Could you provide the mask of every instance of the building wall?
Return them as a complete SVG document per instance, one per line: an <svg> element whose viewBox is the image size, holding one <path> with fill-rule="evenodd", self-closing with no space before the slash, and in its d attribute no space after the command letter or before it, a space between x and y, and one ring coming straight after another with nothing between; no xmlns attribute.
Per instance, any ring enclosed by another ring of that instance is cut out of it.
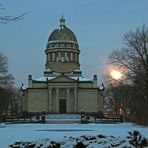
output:
<svg viewBox="0 0 148 148"><path fill-rule="evenodd" d="M32 83L32 88L47 88L47 84L45 83Z"/></svg>
<svg viewBox="0 0 148 148"><path fill-rule="evenodd" d="M93 87L93 83L91 82L83 82L79 83L78 87L81 88L92 88Z"/></svg>
<svg viewBox="0 0 148 148"><path fill-rule="evenodd" d="M66 104L68 105L66 111L68 113L72 113L84 111L87 112L95 112L99 111L103 109L103 98L100 94L103 92L99 92L97 88L93 88L92 86L92 82L86 83L79 83L78 86L76 81L76 83L66 82L68 83L63 83L63 81L60 83L51 82L47 85L49 85L47 90L47 86L46 82L44 83L32 83L32 88L28 88L25 92L25 96L23 96L23 111L34 112L41 112L43 111L53 113L59 113L59 100L62 99L66 99L67 103ZM46 85L46 89L42 87Z"/></svg>
<svg viewBox="0 0 148 148"><path fill-rule="evenodd" d="M97 93L97 89L82 89L78 90L78 112L84 111L85 112L97 112L97 99L98 99L97 95L98 97Z"/></svg>
<svg viewBox="0 0 148 148"><path fill-rule="evenodd" d="M51 99L51 112L56 113L58 109L57 106L56 93L56 89L54 87L51 92L52 92Z"/></svg>
<svg viewBox="0 0 148 148"><path fill-rule="evenodd" d="M28 112L40 112L44 111L47 112L48 110L48 94L46 89L31 89L29 90L28 91Z"/></svg>
<svg viewBox="0 0 148 148"><path fill-rule="evenodd" d="M74 112L74 109L75 105L74 107L75 103L75 99L74 101L75 97L74 90L72 87L70 90L69 106L71 106L69 108L69 112L72 113Z"/></svg>
<svg viewBox="0 0 148 148"><path fill-rule="evenodd" d="M22 111L28 111L28 92L27 91L23 91L22 94Z"/></svg>
<svg viewBox="0 0 148 148"><path fill-rule="evenodd" d="M103 111L103 92L102 91L98 93L98 111Z"/></svg>

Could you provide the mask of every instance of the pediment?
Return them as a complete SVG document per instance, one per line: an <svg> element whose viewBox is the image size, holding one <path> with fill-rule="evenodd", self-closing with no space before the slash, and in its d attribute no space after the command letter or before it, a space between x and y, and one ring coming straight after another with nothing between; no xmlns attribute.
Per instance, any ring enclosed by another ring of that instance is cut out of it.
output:
<svg viewBox="0 0 148 148"><path fill-rule="evenodd" d="M57 77L49 81L52 82L75 82L77 81L73 79L68 77L69 76L65 76L64 75Z"/></svg>

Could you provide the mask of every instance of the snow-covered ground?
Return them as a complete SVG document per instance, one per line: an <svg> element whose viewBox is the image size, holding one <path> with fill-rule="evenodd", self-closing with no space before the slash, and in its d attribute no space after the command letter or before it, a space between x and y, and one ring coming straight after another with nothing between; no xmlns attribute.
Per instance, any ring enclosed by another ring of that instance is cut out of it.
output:
<svg viewBox="0 0 148 148"><path fill-rule="evenodd" d="M135 125L131 123L121 123L117 124L10 124L6 125L4 124L0 124L0 148L6 148L9 146L8 145L12 144L17 141L32 141L40 139L45 139L45 138L53 140L62 140L64 136L71 136L73 137L85 135L100 135L113 136L117 137L119 136L124 138L124 137L128 136L128 131L138 130L144 137L148 138L148 127L146 127Z"/></svg>

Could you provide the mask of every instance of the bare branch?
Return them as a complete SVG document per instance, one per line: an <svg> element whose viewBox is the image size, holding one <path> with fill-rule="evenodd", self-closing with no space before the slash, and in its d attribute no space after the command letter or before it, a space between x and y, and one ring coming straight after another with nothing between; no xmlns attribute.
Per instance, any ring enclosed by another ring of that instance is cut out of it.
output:
<svg viewBox="0 0 148 148"><path fill-rule="evenodd" d="M10 22L14 22L19 21L24 19L24 16L29 12L25 12L21 14L16 16L11 16L3 15L5 16L0 15L0 23L2 23L6 24ZM7 8L4 8L2 3L0 3L0 10L4 10Z"/></svg>
<svg viewBox="0 0 148 148"><path fill-rule="evenodd" d="M2 3L0 3L0 8L1 10L5 10L7 8L4 8Z"/></svg>
<svg viewBox="0 0 148 148"><path fill-rule="evenodd" d="M18 16L0 16L0 22L6 24L13 21L19 21L24 19L24 16L29 12L26 12Z"/></svg>

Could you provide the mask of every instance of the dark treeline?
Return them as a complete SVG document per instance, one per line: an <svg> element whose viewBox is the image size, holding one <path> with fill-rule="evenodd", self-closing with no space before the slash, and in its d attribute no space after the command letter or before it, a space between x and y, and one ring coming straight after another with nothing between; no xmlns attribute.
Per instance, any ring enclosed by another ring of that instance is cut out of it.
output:
<svg viewBox="0 0 148 148"><path fill-rule="evenodd" d="M9 73L8 68L8 61L7 57L0 53L0 118L1 116L0 121L2 118L2 116L14 116L18 115L20 111L21 99L21 94L20 90L16 89L13 85L14 85L14 77Z"/></svg>

